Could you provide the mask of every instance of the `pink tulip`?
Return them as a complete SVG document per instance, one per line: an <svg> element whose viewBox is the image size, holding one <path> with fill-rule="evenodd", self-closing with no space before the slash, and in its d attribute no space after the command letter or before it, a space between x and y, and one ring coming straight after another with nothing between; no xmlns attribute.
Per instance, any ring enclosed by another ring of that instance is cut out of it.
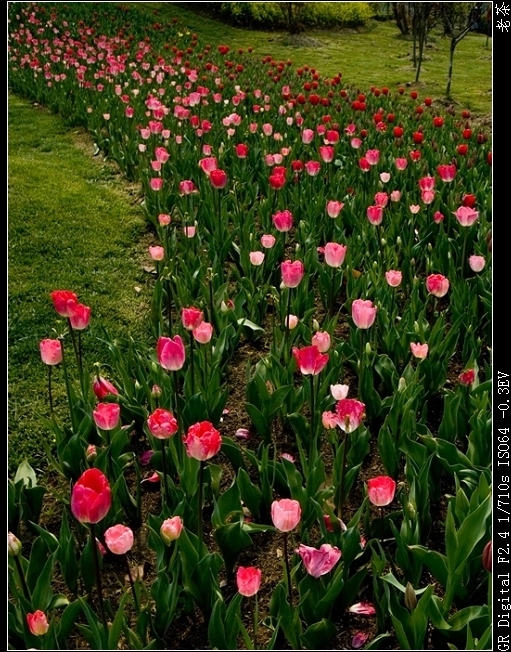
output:
<svg viewBox="0 0 511 652"><path fill-rule="evenodd" d="M183 195L190 195L190 194L198 192L193 181L189 180L184 180L179 183L179 193Z"/></svg>
<svg viewBox="0 0 511 652"><path fill-rule="evenodd" d="M63 358L61 341L57 339L45 339L40 342L40 352L42 361L46 364L53 366L61 363Z"/></svg>
<svg viewBox="0 0 511 652"><path fill-rule="evenodd" d="M396 482L388 476L379 476L368 480L368 496L371 503L378 507L383 507L388 505L393 501L396 488Z"/></svg>
<svg viewBox="0 0 511 652"><path fill-rule="evenodd" d="M207 157L199 160L199 165L202 170L208 177L212 171L218 168L218 163L216 157Z"/></svg>
<svg viewBox="0 0 511 652"><path fill-rule="evenodd" d="M326 411L322 413L322 423L323 427L327 430L331 429L335 429L338 425L338 419L336 414L330 411Z"/></svg>
<svg viewBox="0 0 511 652"><path fill-rule="evenodd" d="M121 406L116 403L98 403L96 407L93 411L93 416L96 426L102 430L109 431L115 429L119 423Z"/></svg>
<svg viewBox="0 0 511 652"><path fill-rule="evenodd" d="M295 551L301 558L307 572L314 578L318 578L326 574L332 570L341 557L341 551L336 547L329 544L324 544L318 549L302 544Z"/></svg>
<svg viewBox="0 0 511 652"><path fill-rule="evenodd" d="M185 226L184 228L183 226L183 231L184 235L188 238L192 238L195 236L196 232L196 226Z"/></svg>
<svg viewBox="0 0 511 652"><path fill-rule="evenodd" d="M164 247L160 246L149 246L148 250L152 260L157 261L162 261L165 257L165 251Z"/></svg>
<svg viewBox="0 0 511 652"><path fill-rule="evenodd" d="M260 240L263 247L268 249L272 248L275 244L276 240L274 236L270 234L264 234L261 238Z"/></svg>
<svg viewBox="0 0 511 652"><path fill-rule="evenodd" d="M408 164L408 160L405 158L396 158L394 162L395 162L396 170L401 171L405 170Z"/></svg>
<svg viewBox="0 0 511 652"><path fill-rule="evenodd" d="M374 202L376 206L381 206L379 207L384 208L387 206L389 198L388 194L385 192L377 192L374 197Z"/></svg>
<svg viewBox="0 0 511 652"><path fill-rule="evenodd" d="M437 224L438 224L444 220L444 216L440 211L436 211L433 216L433 221Z"/></svg>
<svg viewBox="0 0 511 652"><path fill-rule="evenodd" d="M339 217L338 216L344 205L343 203L335 200L331 200L327 202L326 210L329 217L335 219L333 218Z"/></svg>
<svg viewBox="0 0 511 652"><path fill-rule="evenodd" d="M473 255L469 257L469 265L472 270L473 271L477 273L482 271L484 269L486 262L484 256Z"/></svg>
<svg viewBox="0 0 511 652"><path fill-rule="evenodd" d="M158 215L158 221L161 227L162 226L168 226L171 222L171 216L168 214L163 213Z"/></svg>
<svg viewBox="0 0 511 652"><path fill-rule="evenodd" d="M299 318L295 315L289 314L291 315L286 315L285 320L285 326L291 330L293 330L297 326L299 322Z"/></svg>
<svg viewBox="0 0 511 652"><path fill-rule="evenodd" d="M414 357L422 360L426 358L429 350L428 344L410 343L410 349Z"/></svg>
<svg viewBox="0 0 511 652"><path fill-rule="evenodd" d="M299 260L293 262L288 260L281 263L281 267L282 281L285 287L290 288L296 288L300 283L304 275L305 271L303 263Z"/></svg>
<svg viewBox="0 0 511 652"><path fill-rule="evenodd" d="M279 232L288 232L292 228L293 224L293 217L292 213L288 210L276 212L272 217L272 220L275 227Z"/></svg>
<svg viewBox="0 0 511 652"><path fill-rule="evenodd" d="M358 649L362 647L367 641L369 637L369 633L362 632L360 631L355 634L352 639L352 646L354 649Z"/></svg>
<svg viewBox="0 0 511 652"><path fill-rule="evenodd" d="M362 402L355 399L349 399L345 398L338 401L336 405L336 412L338 424L341 429L348 434L349 434L358 428L360 424L365 417L365 404Z"/></svg>
<svg viewBox="0 0 511 652"><path fill-rule="evenodd" d="M302 142L305 144L310 144L316 135L312 129L304 129L302 132Z"/></svg>
<svg viewBox="0 0 511 652"><path fill-rule="evenodd" d="M164 520L160 528L160 535L163 541L166 545L170 545L172 541L177 540L181 534L183 527L183 522L180 516L176 516Z"/></svg>
<svg viewBox="0 0 511 652"><path fill-rule="evenodd" d="M378 164L379 160L380 154L379 150L374 149L376 150L367 150L366 155L365 153L365 158L369 164L369 165L374 166Z"/></svg>
<svg viewBox="0 0 511 652"><path fill-rule="evenodd" d="M375 615L376 611L374 607L371 603L364 602L360 602L353 605L349 608L349 613L354 613L358 615L365 615L370 616Z"/></svg>
<svg viewBox="0 0 511 652"><path fill-rule="evenodd" d="M110 508L112 501L112 495L109 483L105 475L98 468L92 468L85 471L80 477L73 487L72 491L70 504L72 513L79 522L93 524L97 523L106 516Z"/></svg>
<svg viewBox="0 0 511 652"><path fill-rule="evenodd" d="M22 548L22 544L20 540L12 532L8 532L8 555L15 557L21 554Z"/></svg>
<svg viewBox="0 0 511 652"><path fill-rule="evenodd" d="M213 327L210 323L203 321L199 326L192 331L192 335L196 341L202 344L206 344L210 342L213 332Z"/></svg>
<svg viewBox="0 0 511 652"><path fill-rule="evenodd" d="M386 172L382 172L381 174L380 172L380 179L382 183L387 183L389 182L391 177L390 173Z"/></svg>
<svg viewBox="0 0 511 652"><path fill-rule="evenodd" d="M262 125L262 128L264 135L269 136L271 136L273 132L273 127L271 124L267 123L266 123Z"/></svg>
<svg viewBox="0 0 511 652"><path fill-rule="evenodd" d="M121 524L117 524L108 528L104 534L105 542L109 550L113 553L119 555L126 554L133 547L134 539L133 531L128 527Z"/></svg>
<svg viewBox="0 0 511 652"><path fill-rule="evenodd" d="M159 177L155 177L150 179L150 189L157 192L161 190L163 186L163 179Z"/></svg>
<svg viewBox="0 0 511 652"><path fill-rule="evenodd" d="M476 210L467 206L460 206L454 213L460 225L466 227L473 225L478 218L479 214Z"/></svg>
<svg viewBox="0 0 511 652"><path fill-rule="evenodd" d="M395 190L390 193L390 198L392 202L396 202L400 201L401 197L401 191L397 190Z"/></svg>
<svg viewBox="0 0 511 652"><path fill-rule="evenodd" d="M27 614L26 618L29 629L32 634L36 636L40 636L45 635L49 628L49 624L46 616L44 612L40 610L36 610L35 612Z"/></svg>
<svg viewBox="0 0 511 652"><path fill-rule="evenodd" d="M439 298L445 296L449 289L449 280L444 276L440 274L432 274L427 277L426 282L426 287L429 293Z"/></svg>
<svg viewBox="0 0 511 652"><path fill-rule="evenodd" d="M435 191L431 190L425 190L421 192L421 198L422 202L426 205L429 205L434 201L435 197Z"/></svg>
<svg viewBox="0 0 511 652"><path fill-rule="evenodd" d="M150 414L147 419L147 423L149 430L154 437L161 440L167 439L174 435L178 430L178 423L172 412L162 408L156 408L153 413Z"/></svg>
<svg viewBox="0 0 511 652"><path fill-rule="evenodd" d="M307 173L310 176L317 176L320 171L321 166L319 162L315 161L309 161L305 163L305 169Z"/></svg>
<svg viewBox="0 0 511 652"><path fill-rule="evenodd" d="M195 307L190 307L188 308L183 308L181 313L182 323L183 327L187 330L192 331L196 328L202 323L203 319L203 312L199 309Z"/></svg>
<svg viewBox="0 0 511 652"><path fill-rule="evenodd" d="M69 317L73 306L78 303L78 299L76 294L70 291L64 290L57 290L50 293L51 298L55 309L57 313L61 316L65 317Z"/></svg>
<svg viewBox="0 0 511 652"><path fill-rule="evenodd" d="M385 273L387 284L392 287L397 287L401 284L402 280L402 273L397 270L390 270Z"/></svg>
<svg viewBox="0 0 511 652"><path fill-rule="evenodd" d="M419 187L421 191L430 191L434 190L435 184L435 178L430 176L427 176L422 178L418 180Z"/></svg>
<svg viewBox="0 0 511 652"><path fill-rule="evenodd" d="M104 398L109 395L118 395L119 393L116 387L109 381L101 376L97 376L94 381L92 387L95 395L97 399L101 401Z"/></svg>
<svg viewBox="0 0 511 652"><path fill-rule="evenodd" d="M355 324L358 328L367 329L371 327L375 321L377 309L370 300L356 299L352 304L352 317Z"/></svg>
<svg viewBox="0 0 511 652"><path fill-rule="evenodd" d="M374 225L380 225L383 219L383 208L378 205L374 205L367 208L367 217L370 223Z"/></svg>
<svg viewBox="0 0 511 652"><path fill-rule="evenodd" d="M339 268L343 264L347 250L347 246L332 242L325 244L323 251L325 258L325 263L329 266L335 268Z"/></svg>
<svg viewBox="0 0 511 652"><path fill-rule="evenodd" d="M334 157L334 153L335 151L333 146L329 145L324 145L326 146L320 146L319 149L319 153L321 158L323 162L328 163L332 162Z"/></svg>
<svg viewBox="0 0 511 652"><path fill-rule="evenodd" d="M237 587L240 594L246 597L250 597L256 594L260 588L262 573L260 569L253 567L243 567L239 566L236 577Z"/></svg>
<svg viewBox="0 0 511 652"><path fill-rule="evenodd" d="M173 338L163 337L159 337L157 344L157 355L159 364L165 369L169 371L177 371L183 367L185 360L185 349L181 336L177 335Z"/></svg>
<svg viewBox="0 0 511 652"><path fill-rule="evenodd" d="M326 353L330 347L331 343L331 339L329 333L325 331L318 331L313 335L311 342L312 345L317 347L321 353Z"/></svg>
<svg viewBox="0 0 511 652"><path fill-rule="evenodd" d="M271 516L274 526L281 532L288 532L294 529L300 521L301 517L301 508L300 503L296 500L284 498L284 499L272 501L271 510Z"/></svg>
<svg viewBox="0 0 511 652"><path fill-rule="evenodd" d="M330 385L330 393L333 398L337 401L339 401L346 398L348 394L349 390L349 385L343 384L336 384L334 385Z"/></svg>
<svg viewBox="0 0 511 652"><path fill-rule="evenodd" d="M164 164L169 160L170 156L170 155L167 150L163 147L156 147L155 150L155 155L156 159L159 163Z"/></svg>
<svg viewBox="0 0 511 652"><path fill-rule="evenodd" d="M409 207L410 211L413 214L417 214L419 211L420 213L420 205L410 205Z"/></svg>
<svg viewBox="0 0 511 652"><path fill-rule="evenodd" d="M299 349L293 346L292 353L302 374L307 375L316 375L321 372L328 362L329 358L328 354L322 354L318 348L319 347L313 345Z"/></svg>
<svg viewBox="0 0 511 652"><path fill-rule="evenodd" d="M201 461L207 460L216 455L220 450L222 443L222 439L220 434L209 421L202 421L190 426L185 437L183 437L183 441L186 447L186 451L188 456Z"/></svg>

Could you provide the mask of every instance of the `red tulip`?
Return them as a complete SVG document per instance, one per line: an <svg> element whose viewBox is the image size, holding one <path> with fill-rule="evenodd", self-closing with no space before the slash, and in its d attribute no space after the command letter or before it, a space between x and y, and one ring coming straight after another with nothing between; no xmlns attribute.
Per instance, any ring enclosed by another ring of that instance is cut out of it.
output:
<svg viewBox="0 0 511 652"><path fill-rule="evenodd" d="M44 363L48 365L56 365L62 362L63 357L62 352L62 345L60 340L56 339L45 339L40 342L40 350L41 358Z"/></svg>
<svg viewBox="0 0 511 652"><path fill-rule="evenodd" d="M53 302L54 307L58 314L64 317L70 317L70 312L73 306L78 303L78 299L76 294L70 291L64 290L58 290L51 292L50 296Z"/></svg>
<svg viewBox="0 0 511 652"><path fill-rule="evenodd" d="M240 594L246 597L250 597L254 595L259 591L261 582L261 576L262 574L260 569L253 567L243 567L239 566L236 577L238 590Z"/></svg>
<svg viewBox="0 0 511 652"><path fill-rule="evenodd" d="M389 197L386 192L376 192L374 198L374 204L379 207L384 208L388 205ZM380 178L384 175L387 182L390 178L389 174L381 173Z"/></svg>
<svg viewBox="0 0 511 652"><path fill-rule="evenodd" d="M337 425L345 432L349 434L358 428L365 416L365 405L363 402L353 399L344 398L338 401L336 405L336 409Z"/></svg>
<svg viewBox="0 0 511 652"><path fill-rule="evenodd" d="M224 170L216 169L210 172L209 177L212 186L216 189L223 189L227 184L227 175Z"/></svg>
<svg viewBox="0 0 511 652"><path fill-rule="evenodd" d="M273 173L269 176L269 186L275 190L279 190L286 184L286 179L284 175L280 173L276 173L274 169Z"/></svg>
<svg viewBox="0 0 511 652"><path fill-rule="evenodd" d="M182 439L186 447L188 456L201 461L207 460L216 455L220 450L222 443L222 439L220 434L209 421L203 421L195 424L189 427L187 435Z"/></svg>
<svg viewBox="0 0 511 652"><path fill-rule="evenodd" d="M420 178L418 183L419 187L422 191L427 190L433 190L435 186L435 178L430 176Z"/></svg>
<svg viewBox="0 0 511 652"><path fill-rule="evenodd" d="M49 628L49 624L46 616L44 612L40 610L38 610L33 613L28 613L26 617L28 626L31 633L36 636L40 636L46 634Z"/></svg>
<svg viewBox="0 0 511 652"><path fill-rule="evenodd" d="M485 546L483 550L482 557L482 564L484 569L488 572L492 573L492 540L490 540Z"/></svg>
<svg viewBox="0 0 511 652"><path fill-rule="evenodd" d="M170 545L171 542L178 539L181 534L183 527L183 522L180 516L176 516L166 519L162 524L160 530L160 534L163 541L166 545Z"/></svg>
<svg viewBox="0 0 511 652"><path fill-rule="evenodd" d="M170 438L173 435L178 431L178 423L173 414L169 411L162 408L156 408L153 413L148 416L147 423L149 430L154 437L161 440Z"/></svg>
<svg viewBox="0 0 511 652"><path fill-rule="evenodd" d="M448 292L449 288L449 280L444 276L440 274L432 274L427 277L426 282L426 287L429 293L439 298L443 297Z"/></svg>
<svg viewBox="0 0 511 652"><path fill-rule="evenodd" d="M74 330L83 330L88 327L90 320L91 308L82 304L76 303L70 307L69 321L71 326Z"/></svg>
<svg viewBox="0 0 511 652"><path fill-rule="evenodd" d="M447 182L451 182L454 180L456 173L456 166L453 164L444 164L437 166L437 171L442 181Z"/></svg>
<svg viewBox="0 0 511 652"><path fill-rule="evenodd" d="M475 381L476 377L475 369L467 369L458 376L458 380L460 384L464 386L468 386L472 385Z"/></svg>
<svg viewBox="0 0 511 652"><path fill-rule="evenodd" d="M157 355L159 364L165 369L169 371L177 371L183 367L185 360L185 349L181 336L177 335L174 338L160 337L157 344Z"/></svg>
<svg viewBox="0 0 511 652"><path fill-rule="evenodd" d="M181 314L183 327L187 330L192 331L196 328L202 323L203 319L203 313L200 309L193 307L188 308L183 308Z"/></svg>
<svg viewBox="0 0 511 652"><path fill-rule="evenodd" d="M293 346L292 353L302 374L307 375L316 375L321 372L328 362L329 358L328 354L322 354L317 346L312 345L299 349Z"/></svg>
<svg viewBox="0 0 511 652"><path fill-rule="evenodd" d="M110 431L116 428L119 422L120 414L120 406L116 403L98 403L96 407L93 411L93 416L96 426L102 430Z"/></svg>
<svg viewBox="0 0 511 652"><path fill-rule="evenodd" d="M367 209L367 217L370 223L374 225L381 225L383 218L383 207L374 205L376 206L369 206Z"/></svg>
<svg viewBox="0 0 511 652"><path fill-rule="evenodd" d="M288 532L294 529L298 524L301 518L301 508L300 503L296 500L283 498L285 499L272 501L271 510L271 517L274 525L280 532Z"/></svg>
<svg viewBox="0 0 511 652"><path fill-rule="evenodd" d="M396 482L391 478L387 476L379 476L368 480L368 496L371 503L378 507L383 507L388 505L393 501L396 488Z"/></svg>
<svg viewBox="0 0 511 652"><path fill-rule="evenodd" d="M365 329L370 328L375 321L377 309L370 300L356 299L352 304L352 317L355 324L358 328Z"/></svg>
<svg viewBox="0 0 511 652"><path fill-rule="evenodd" d="M75 484L72 490L71 499L71 511L75 517L79 522L93 524L97 523L105 517L110 508L112 500L112 495L109 483L105 475L98 468L92 468L85 471Z"/></svg>
<svg viewBox="0 0 511 652"><path fill-rule="evenodd" d="M107 529L104 534L106 544L109 550L113 553L119 555L125 554L133 547L134 539L133 531L128 527L121 524L117 524Z"/></svg>
<svg viewBox="0 0 511 652"><path fill-rule="evenodd" d="M97 376L93 383L93 391L97 399L101 401L104 398L109 395L118 395L119 393L116 387L109 381L101 376Z"/></svg>
<svg viewBox="0 0 511 652"><path fill-rule="evenodd" d="M415 144L420 144L423 142L424 138L424 134L421 132L414 132L413 135L413 140Z"/></svg>
<svg viewBox="0 0 511 652"><path fill-rule="evenodd" d="M293 262L288 260L281 263L281 267L282 281L285 287L290 288L296 288L300 284L305 272L303 263L298 260Z"/></svg>
<svg viewBox="0 0 511 652"><path fill-rule="evenodd" d="M341 551L336 547L329 544L324 544L318 549L302 544L295 551L301 558L305 568L309 575L315 578L318 578L328 573L334 567L341 557Z"/></svg>

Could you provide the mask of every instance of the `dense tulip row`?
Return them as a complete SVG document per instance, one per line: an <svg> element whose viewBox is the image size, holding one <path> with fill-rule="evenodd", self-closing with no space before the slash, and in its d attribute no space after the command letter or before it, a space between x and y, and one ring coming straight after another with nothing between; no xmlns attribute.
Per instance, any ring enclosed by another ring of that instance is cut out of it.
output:
<svg viewBox="0 0 511 652"><path fill-rule="evenodd" d="M47 446L49 462L72 486L58 541L41 527L29 559L22 555L19 519L9 536L12 645L36 645L40 636L48 649L62 649L80 613L85 619L79 630L94 649L112 649L122 637L129 649L169 648L174 623L181 617L203 617L212 649L249 647L315 649L331 645L354 613L371 618L371 625L354 637L352 647L375 646L392 635L402 649L422 649L432 631L438 646L478 639L482 650L490 641L491 489L490 395L491 273L491 151L488 136L465 111L446 110L414 91L371 88L366 93L342 83L342 74L326 80L316 70L221 47L217 52L177 25L146 24L135 8L82 3L47 9L44 4L9 3L9 70L11 87L90 130L101 153L115 160L127 177L140 183L155 241L147 251L155 272L150 342L121 342L109 334L110 359L89 373L86 346L92 312L71 290L53 290L49 299L66 325L55 339L40 339L40 357L48 367L50 420L56 447ZM110 553L128 560L138 528L145 532L155 571L150 583L128 571L129 588L120 601L106 595L101 581ZM232 397L229 376L236 355L253 348L246 361L245 414L233 427L227 418ZM255 556L254 535L271 547L282 545L282 579L270 587ZM55 413L52 397L55 368L61 369L70 413L64 424ZM143 517L142 498L154 485L162 491L159 512ZM69 597L53 594L52 573L58 562ZM433 536L437 519L444 519L446 545ZM130 442L134 433L147 449L140 457ZM262 619L257 595L265 589L267 598ZM247 626L242 597L250 601L251 624ZM254 565L238 564L240 553Z"/></svg>

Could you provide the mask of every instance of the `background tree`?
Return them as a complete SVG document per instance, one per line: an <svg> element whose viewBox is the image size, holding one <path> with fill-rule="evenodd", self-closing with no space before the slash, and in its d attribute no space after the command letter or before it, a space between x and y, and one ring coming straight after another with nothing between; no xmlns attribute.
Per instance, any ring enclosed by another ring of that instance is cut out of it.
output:
<svg viewBox="0 0 511 652"><path fill-rule="evenodd" d="M465 3L448 3L442 2L437 4L439 5L444 25L444 30L451 37L450 48L448 78L446 92L446 96L450 98L452 79L454 53L458 44L475 26L479 25L485 8L485 2ZM457 7L454 5L463 5Z"/></svg>
<svg viewBox="0 0 511 652"><path fill-rule="evenodd" d="M298 34L303 28L302 21L302 17L305 10L306 4L305 2L277 2L278 5L283 14L284 18L289 34Z"/></svg>
<svg viewBox="0 0 511 652"><path fill-rule="evenodd" d="M425 45L427 41L428 32L435 25L436 3L426 2L418 2L413 5L412 23L413 45L413 65L416 69L415 83L419 81Z"/></svg>

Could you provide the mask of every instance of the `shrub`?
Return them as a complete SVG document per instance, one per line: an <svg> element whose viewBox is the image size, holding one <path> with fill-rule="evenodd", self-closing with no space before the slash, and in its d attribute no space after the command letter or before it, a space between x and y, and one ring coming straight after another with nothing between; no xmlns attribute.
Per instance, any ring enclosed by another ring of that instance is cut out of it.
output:
<svg viewBox="0 0 511 652"><path fill-rule="evenodd" d="M348 2L316 2L312 3L305 3L300 12L300 20L302 28L310 28L329 29L333 27L357 27L365 25L374 15L375 11L369 3L361 2L354 3ZM221 6L221 14L224 20L236 25L255 28L278 29L284 29L288 26L278 2L224 2Z"/></svg>

